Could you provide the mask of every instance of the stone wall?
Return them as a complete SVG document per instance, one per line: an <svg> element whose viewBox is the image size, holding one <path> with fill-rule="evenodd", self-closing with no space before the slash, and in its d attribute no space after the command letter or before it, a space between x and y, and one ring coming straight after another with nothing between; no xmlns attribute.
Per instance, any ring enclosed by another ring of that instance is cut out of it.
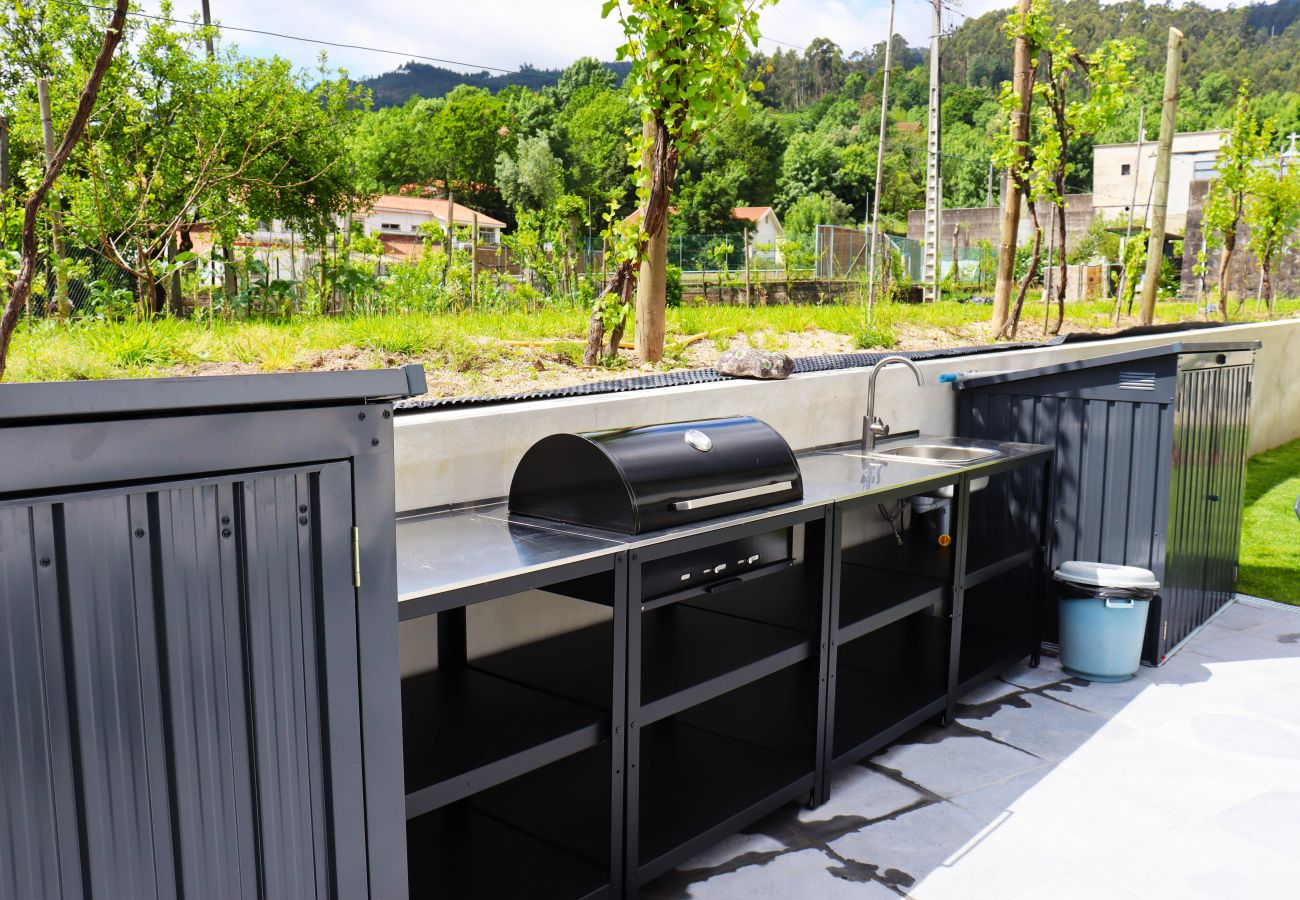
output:
<svg viewBox="0 0 1300 900"><path fill-rule="evenodd" d="M1216 248L1206 248L1207 262L1203 293L1199 277L1195 273L1198 252L1202 249L1204 208L1210 185L1209 181L1194 181L1190 188L1180 293L1184 298L1199 299L1213 292L1216 282L1221 251ZM1238 227L1237 245L1227 273L1227 293L1229 297L1256 297L1260 284L1260 268L1257 257L1246 246L1250 231L1244 224ZM1300 297L1300 243L1293 242L1277 264L1271 278L1274 297Z"/></svg>
<svg viewBox="0 0 1300 900"><path fill-rule="evenodd" d="M1000 239L1001 219L1001 206L943 209L941 216L941 246L948 248L953 225L958 225L960 229L959 239L963 246L975 247L978 241L987 240L996 246ZM1075 194L1066 196L1067 247L1072 247L1088 228L1094 216L1092 194ZM909 211L907 238L921 242L924 238L924 210ZM1027 243L1031 238L1031 224L1026 205L1022 204L1018 243ZM1046 233L1050 217L1050 204L1041 201L1037 207L1040 223ZM1045 233L1043 239L1045 248L1049 236Z"/></svg>
<svg viewBox="0 0 1300 900"><path fill-rule="evenodd" d="M865 291L863 284L857 280L803 280L790 282L765 280L752 282L749 305L817 305ZM724 284L688 281L683 283L682 305L747 305L745 284Z"/></svg>

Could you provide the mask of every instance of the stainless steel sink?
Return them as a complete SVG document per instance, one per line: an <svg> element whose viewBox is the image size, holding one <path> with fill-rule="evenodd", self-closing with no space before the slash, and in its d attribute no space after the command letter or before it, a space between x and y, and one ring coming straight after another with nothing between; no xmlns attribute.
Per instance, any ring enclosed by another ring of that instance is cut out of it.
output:
<svg viewBox="0 0 1300 900"><path fill-rule="evenodd" d="M867 455L929 464L958 466L999 457L1003 454L997 450L982 448L955 446L942 444L912 444L897 447L873 450Z"/></svg>

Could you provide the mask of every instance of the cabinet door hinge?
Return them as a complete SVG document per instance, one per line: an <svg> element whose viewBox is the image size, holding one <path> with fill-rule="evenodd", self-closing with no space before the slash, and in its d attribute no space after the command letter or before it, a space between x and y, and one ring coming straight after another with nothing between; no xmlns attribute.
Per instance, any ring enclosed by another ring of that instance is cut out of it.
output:
<svg viewBox="0 0 1300 900"><path fill-rule="evenodd" d="M361 584L359 528L354 526L352 529L352 565L353 583L354 587L359 588Z"/></svg>

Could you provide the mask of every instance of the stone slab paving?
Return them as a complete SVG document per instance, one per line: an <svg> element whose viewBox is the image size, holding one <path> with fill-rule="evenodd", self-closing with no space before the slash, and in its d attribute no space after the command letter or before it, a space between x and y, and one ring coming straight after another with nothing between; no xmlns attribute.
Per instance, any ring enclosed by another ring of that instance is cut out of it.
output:
<svg viewBox="0 0 1300 900"><path fill-rule="evenodd" d="M1095 684L1071 677L1050 657L1037 669L1020 667L962 699L957 721L947 728L925 726L873 757L836 774L830 801L813 811L793 804L646 887L642 897L766 900L914 898L918 900L1119 900L1300 898L1300 610L1241 596L1162 668L1144 668L1129 683Z"/></svg>

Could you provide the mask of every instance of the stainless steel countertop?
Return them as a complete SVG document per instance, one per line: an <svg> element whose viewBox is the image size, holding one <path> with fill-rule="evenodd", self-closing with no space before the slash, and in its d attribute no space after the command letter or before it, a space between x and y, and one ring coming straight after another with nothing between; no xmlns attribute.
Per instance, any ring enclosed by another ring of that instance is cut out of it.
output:
<svg viewBox="0 0 1300 900"><path fill-rule="evenodd" d="M510 515L505 501L452 510L399 517L397 523L397 567L399 602L424 598L469 586L660 543L733 525L759 521L789 513L909 486L922 490L926 485L951 479L954 474L979 471L1047 452L1046 446L930 436L919 436L882 442L880 450L916 443L941 442L953 446L997 449L1001 456L962 465L939 465L867 456L854 444L798 454L804 487L802 500L639 535L624 535Z"/></svg>

